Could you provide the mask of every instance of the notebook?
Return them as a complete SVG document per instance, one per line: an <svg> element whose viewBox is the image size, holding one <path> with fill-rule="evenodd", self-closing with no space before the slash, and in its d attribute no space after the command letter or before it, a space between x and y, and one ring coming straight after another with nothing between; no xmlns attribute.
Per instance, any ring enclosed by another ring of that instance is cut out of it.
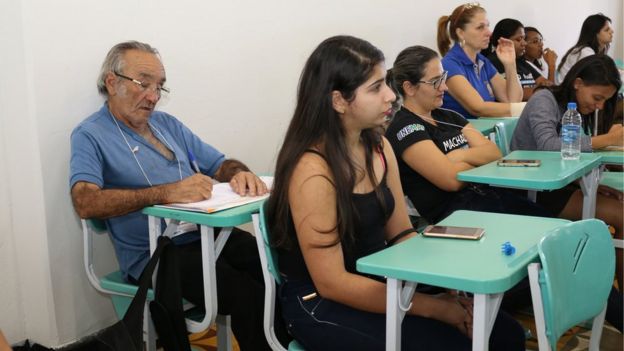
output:
<svg viewBox="0 0 624 351"><path fill-rule="evenodd" d="M264 195L251 197L247 196L241 196L234 192L228 183L218 183L213 186L211 199L190 203L173 203L161 205L155 205L158 207L170 208L208 213L212 213L223 210L236 207L266 199L269 195L268 193ZM261 176L260 179L265 182L269 190L272 188L273 181L273 177L269 176Z"/></svg>

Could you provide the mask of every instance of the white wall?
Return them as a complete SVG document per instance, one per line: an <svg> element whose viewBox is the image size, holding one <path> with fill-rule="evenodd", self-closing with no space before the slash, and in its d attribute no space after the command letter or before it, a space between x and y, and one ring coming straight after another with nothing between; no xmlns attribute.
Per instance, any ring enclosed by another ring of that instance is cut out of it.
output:
<svg viewBox="0 0 624 351"><path fill-rule="evenodd" d="M445 0L427 4L424 11L420 2L399 0L287 1L166 1L162 0L102 1L67 0L47 1L26 0L22 1L0 0L0 148L0 294L0 327L12 343L28 337L52 346L74 340L115 321L110 301L90 288L83 271L80 227L71 205L68 186L69 134L75 125L103 103L94 86L99 67L108 49L117 42L132 39L149 42L161 51L168 77L168 84L173 91L170 103L164 109L177 116L198 134L230 156L244 160L257 172L270 172L282 137L293 110L297 81L305 59L321 40L335 34L352 34L369 40L385 52L389 67L400 50L410 45L419 44L435 48L435 23L440 14L448 14L460 2ZM540 28L548 42L560 55L576 41L581 22L589 14L602 11L614 20L617 40L611 53L622 59L622 2L618 0L558 0L540 3L540 8L528 8L525 1L499 2L482 0L493 26L500 18L513 17ZM106 271L115 266L114 256L107 239L98 243Z"/></svg>

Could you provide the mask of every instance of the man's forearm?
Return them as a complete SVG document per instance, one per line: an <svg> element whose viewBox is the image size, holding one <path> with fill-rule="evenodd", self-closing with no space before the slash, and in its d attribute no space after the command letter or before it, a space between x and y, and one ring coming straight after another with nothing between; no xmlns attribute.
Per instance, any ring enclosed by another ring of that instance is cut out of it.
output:
<svg viewBox="0 0 624 351"><path fill-rule="evenodd" d="M139 210L147 206L166 202L167 194L166 185L140 189L109 189L105 190L99 189L95 190L91 189L72 189L72 196L75 208L81 218L94 218L103 219L122 215ZM78 183L76 187L81 186Z"/></svg>
<svg viewBox="0 0 624 351"><path fill-rule="evenodd" d="M229 182L234 175L242 171L249 171L249 169L246 165L239 161L235 159L226 159L221 165L215 174L214 177L217 181L222 182Z"/></svg>

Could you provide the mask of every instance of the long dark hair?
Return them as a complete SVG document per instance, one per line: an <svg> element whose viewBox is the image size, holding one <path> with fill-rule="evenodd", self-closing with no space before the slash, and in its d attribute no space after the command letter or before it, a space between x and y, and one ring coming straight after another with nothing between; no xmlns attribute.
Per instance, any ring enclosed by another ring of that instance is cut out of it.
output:
<svg viewBox="0 0 624 351"><path fill-rule="evenodd" d="M565 53L558 66L556 71L560 71L568 56L573 53L577 53L585 47L591 47L595 53L606 53L610 45L608 44L601 52L597 36L607 22L612 22L610 18L601 13L588 16L583 23L579 37L576 44Z"/></svg>
<svg viewBox="0 0 624 351"><path fill-rule="evenodd" d="M375 66L384 61L383 53L367 41L349 36L336 36L327 39L318 46L307 60L299 81L296 108L277 159L273 189L267 204L268 216L268 225L271 232L274 246L289 248L294 240L291 236L294 231L288 196L291 178L295 167L306 150L322 144L321 152L332 174L331 181L336 191L336 202L337 222L335 228L327 228L328 232L337 230L339 236L334 244L343 243L347 248L353 241L354 236L353 229L357 214L352 205L352 192L356 183L357 166L351 160L345 138L345 131L338 114L333 108L332 99L332 91L339 91L345 100L354 101L356 89L370 78ZM381 134L378 128L361 131L361 140L365 147L365 161L366 174L373 184L377 184L373 168L373 153L376 148L381 147ZM375 190L377 197L381 202L382 197L376 185Z"/></svg>
<svg viewBox="0 0 624 351"><path fill-rule="evenodd" d="M404 97L403 83L407 81L412 84L416 84L423 78L425 69L428 62L435 58L439 57L436 51L423 46L413 46L405 49L400 52L395 61L392 69L388 70L387 81L396 94Z"/></svg>
<svg viewBox="0 0 624 351"><path fill-rule="evenodd" d="M508 39L515 34L516 31L520 28L524 28L523 24L519 20L508 18L506 18L499 21L495 26L491 36L489 44L487 48L482 50L480 53L487 57L493 52L498 44L498 39L503 38Z"/></svg>
<svg viewBox="0 0 624 351"><path fill-rule="evenodd" d="M570 70L560 85L546 88L552 92L561 110L566 108L568 102L576 102L576 90L574 87L574 81L578 78L582 79L584 85L614 86L616 93L605 102L604 106L602 122L599 129L599 134L607 133L611 126L615 117L614 113L617 100L617 93L621 87L622 83L618 70L613 59L603 53L586 57L578 61ZM583 124L587 133L592 130L593 126L592 118L588 116L583 116Z"/></svg>

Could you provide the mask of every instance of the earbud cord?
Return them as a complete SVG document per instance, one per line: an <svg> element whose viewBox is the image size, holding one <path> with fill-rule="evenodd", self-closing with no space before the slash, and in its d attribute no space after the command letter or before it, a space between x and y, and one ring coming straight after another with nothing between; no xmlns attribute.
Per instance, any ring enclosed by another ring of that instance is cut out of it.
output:
<svg viewBox="0 0 624 351"><path fill-rule="evenodd" d="M109 115L115 124L120 134L124 140L129 150L133 156L137 164L145 178L147 182L150 186L154 186L153 185L143 168L135 153L129 143L125 135L121 129L115 117L109 111ZM157 132L163 139L163 140L173 153L173 149L164 137L160 131L152 126L148 123L150 127L157 131ZM181 168L179 160L176 155L176 158L178 165L180 180L182 180ZM175 157L175 152L174 155Z"/></svg>
<svg viewBox="0 0 624 351"><path fill-rule="evenodd" d="M460 130L462 130L466 127L463 127L460 125L455 124L447 122L437 120L433 118L417 115L421 118L425 120L432 121L436 123L452 126L457 128ZM466 128L468 129L476 131L480 133L482 133L480 131L474 128ZM470 123L470 121L467 122Z"/></svg>

